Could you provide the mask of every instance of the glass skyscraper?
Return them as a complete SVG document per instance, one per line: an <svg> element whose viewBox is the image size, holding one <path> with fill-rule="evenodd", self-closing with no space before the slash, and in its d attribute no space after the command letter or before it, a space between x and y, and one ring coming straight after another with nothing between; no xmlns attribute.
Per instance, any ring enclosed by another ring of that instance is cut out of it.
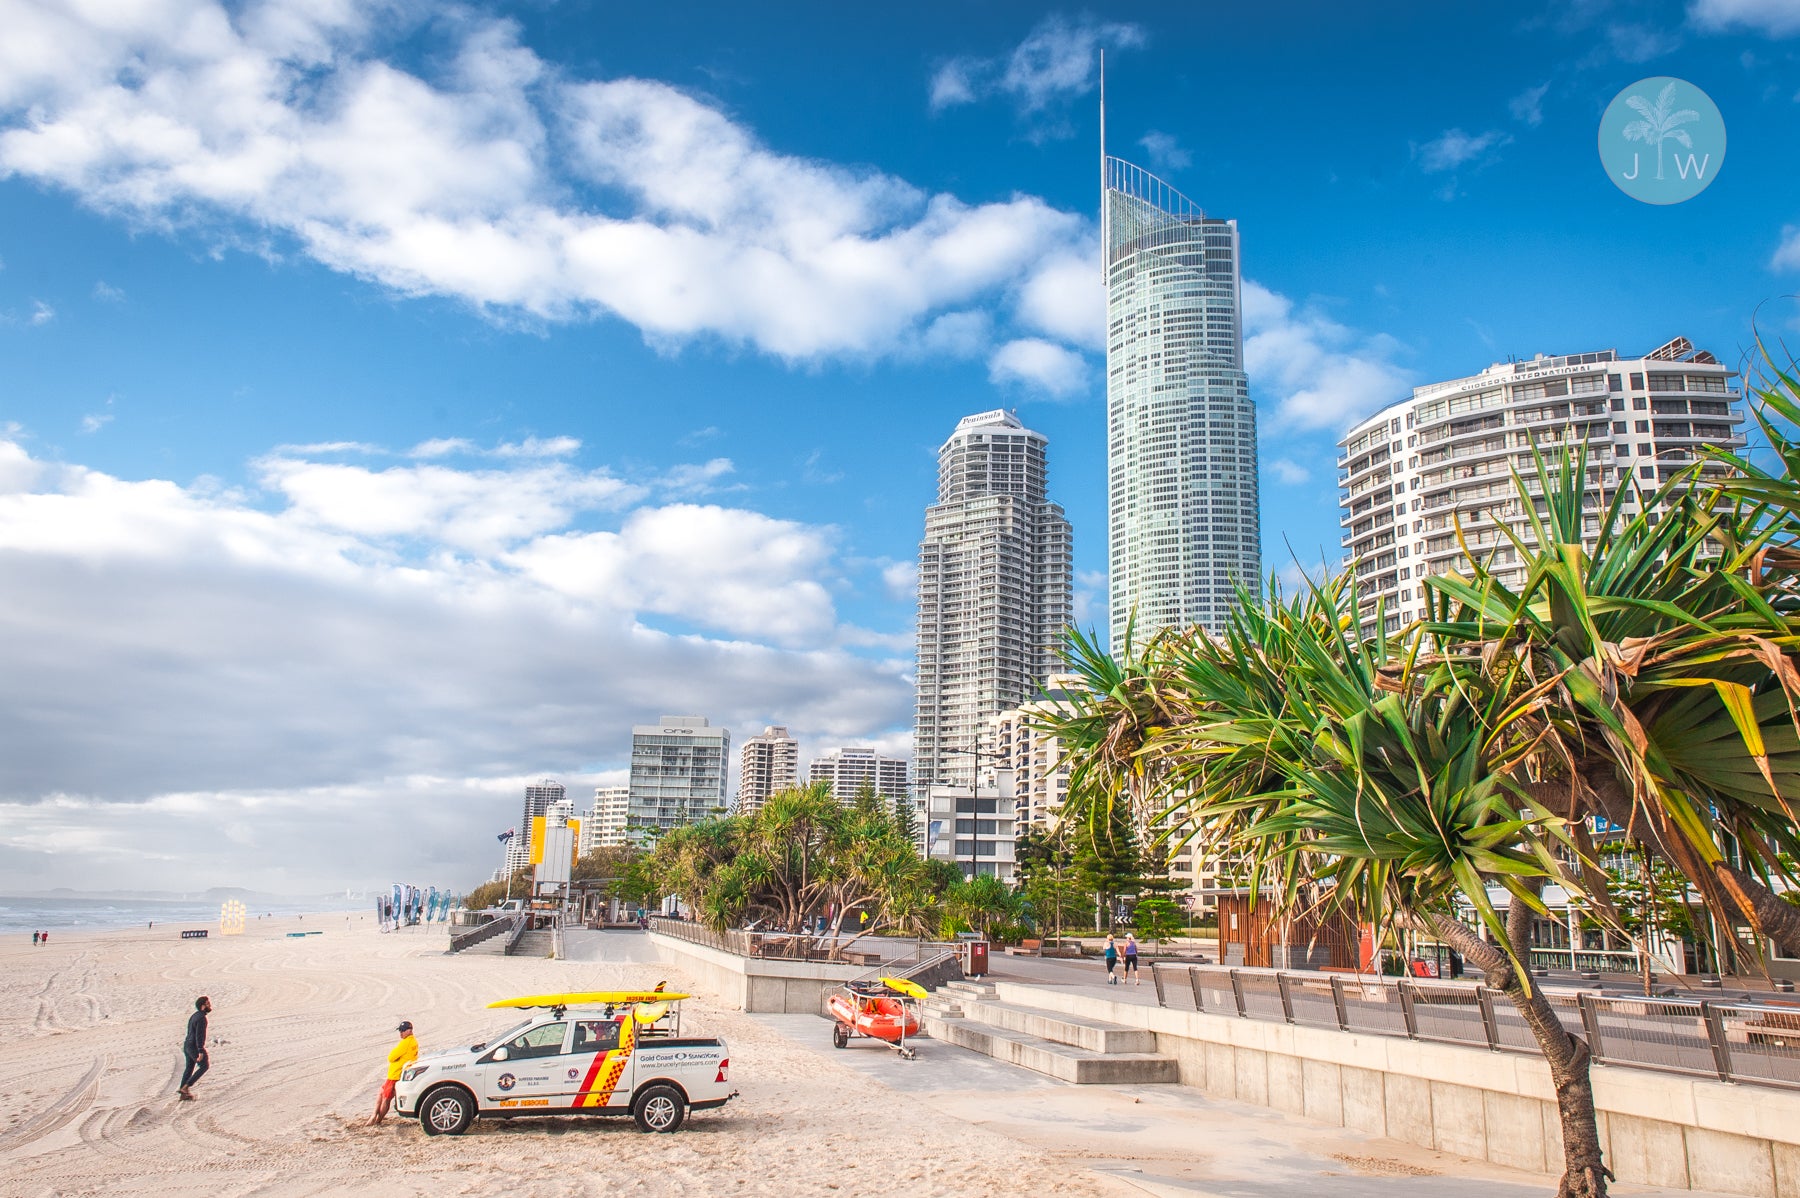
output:
<svg viewBox="0 0 1800 1198"><path fill-rule="evenodd" d="M1111 646L1117 652L1135 610L1137 641L1164 627L1220 626L1239 585L1260 598L1261 569L1256 423L1243 365L1239 241L1236 221L1212 218L1156 176L1120 159L1103 156L1102 221L1107 296L1108 508Z"/></svg>

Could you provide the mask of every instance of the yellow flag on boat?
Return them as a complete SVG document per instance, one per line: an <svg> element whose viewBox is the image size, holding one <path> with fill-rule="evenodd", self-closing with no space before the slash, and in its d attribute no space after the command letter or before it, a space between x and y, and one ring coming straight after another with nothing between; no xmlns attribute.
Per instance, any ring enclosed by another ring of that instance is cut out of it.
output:
<svg viewBox="0 0 1800 1198"><path fill-rule="evenodd" d="M641 990L637 991L570 992L518 997L489 1002L488 1008L546 1008L603 1005L655 1004L666 1008L666 1004L688 998L688 994Z"/></svg>

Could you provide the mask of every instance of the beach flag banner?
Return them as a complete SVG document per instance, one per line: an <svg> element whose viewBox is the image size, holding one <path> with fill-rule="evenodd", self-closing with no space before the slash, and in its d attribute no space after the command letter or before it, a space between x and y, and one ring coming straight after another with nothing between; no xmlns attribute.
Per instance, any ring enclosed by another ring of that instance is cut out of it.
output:
<svg viewBox="0 0 1800 1198"><path fill-rule="evenodd" d="M516 829L510 828L506 831L497 835L497 840L503 843L509 842L516 834Z"/></svg>
<svg viewBox="0 0 1800 1198"><path fill-rule="evenodd" d="M220 918L220 935L240 935L245 931L247 910L243 902L236 899L229 899L222 904Z"/></svg>

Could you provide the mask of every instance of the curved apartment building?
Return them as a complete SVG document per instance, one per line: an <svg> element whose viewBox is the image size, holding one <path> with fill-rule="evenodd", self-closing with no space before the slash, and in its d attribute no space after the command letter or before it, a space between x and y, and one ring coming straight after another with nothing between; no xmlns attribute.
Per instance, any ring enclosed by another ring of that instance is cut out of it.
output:
<svg viewBox="0 0 1800 1198"><path fill-rule="evenodd" d="M1212 218L1162 180L1123 160L1106 157L1103 161L1102 222L1107 293L1108 513L1111 647L1120 651L1126 624L1135 611L1139 640L1160 628L1221 624L1240 584L1260 597L1261 564L1255 415L1243 366L1239 242L1236 221Z"/></svg>
<svg viewBox="0 0 1800 1198"><path fill-rule="evenodd" d="M1570 442L1587 443L1589 530L1598 532L1598 509L1633 479L1646 493L1692 463L1703 446L1742 447L1737 373L1680 337L1640 358L1622 359L1611 350L1496 364L1474 376L1425 386L1354 427L1339 444L1340 519L1346 562L1354 564L1372 631L1375 601L1383 603L1385 627L1391 631L1424 615L1424 577L1457 570L1463 554L1456 529L1472 550L1492 551L1501 581L1511 587L1523 582L1524 570L1502 527L1530 536L1511 475L1515 469L1535 487L1534 444L1547 454Z"/></svg>

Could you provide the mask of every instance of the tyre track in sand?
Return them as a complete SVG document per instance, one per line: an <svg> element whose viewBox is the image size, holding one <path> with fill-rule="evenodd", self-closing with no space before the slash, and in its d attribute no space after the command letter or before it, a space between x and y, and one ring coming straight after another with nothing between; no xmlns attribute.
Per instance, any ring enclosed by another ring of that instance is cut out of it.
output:
<svg viewBox="0 0 1800 1198"><path fill-rule="evenodd" d="M10 1151L61 1128L85 1112L95 1099L101 1078L111 1059L104 1055L94 1059L89 1069L75 1085L53 1104L26 1122L0 1135L0 1152Z"/></svg>

